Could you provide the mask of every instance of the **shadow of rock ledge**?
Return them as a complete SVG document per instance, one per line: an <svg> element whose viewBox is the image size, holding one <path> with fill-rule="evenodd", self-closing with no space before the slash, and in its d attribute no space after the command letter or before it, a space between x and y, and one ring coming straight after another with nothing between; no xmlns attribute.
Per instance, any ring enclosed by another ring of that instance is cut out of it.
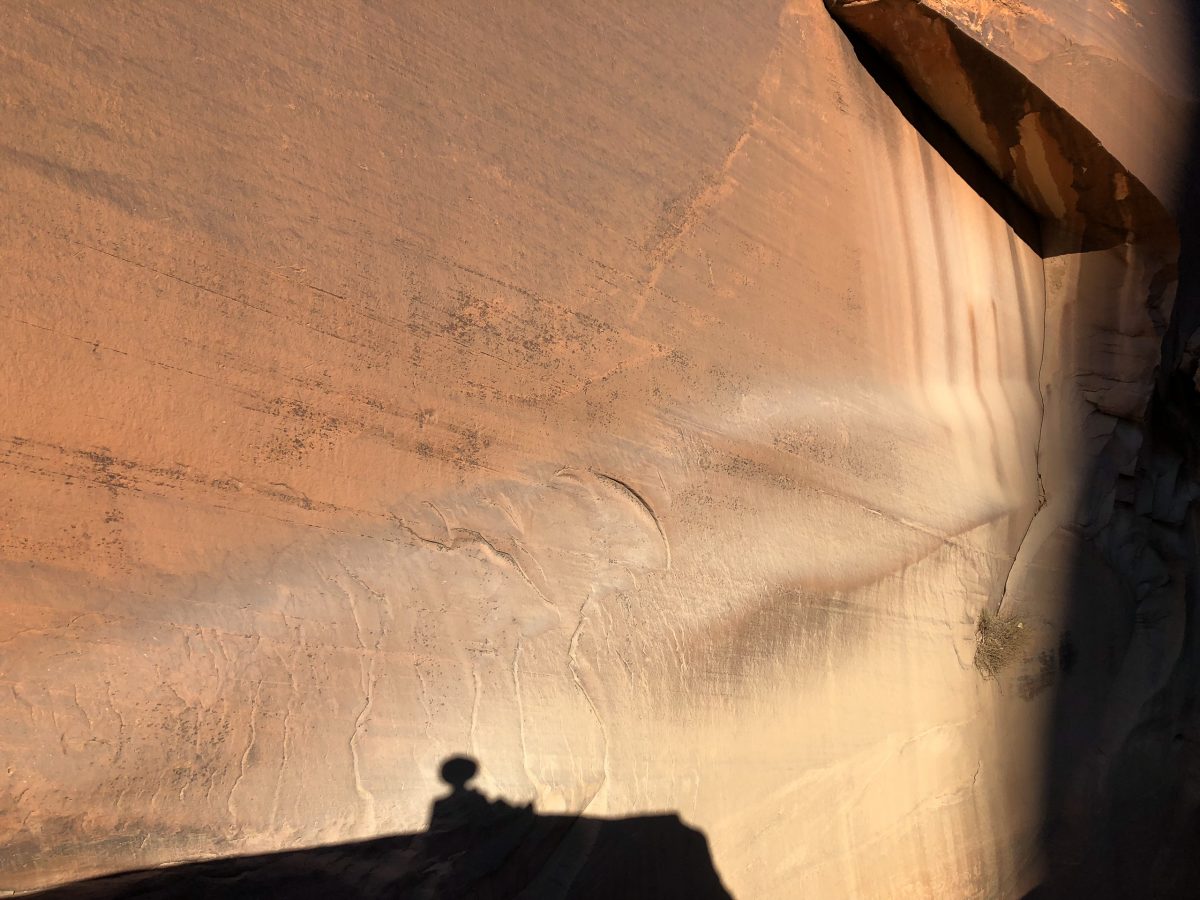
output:
<svg viewBox="0 0 1200 900"><path fill-rule="evenodd" d="M1190 122L1177 123L1188 135L1174 198L1181 248L1175 302L1161 337L1161 355L1146 416L1137 425L1137 454L1127 464L1119 492L1111 463L1094 462L1084 495L1092 500L1072 569L1052 726L1047 747L1044 846L1047 862L1046 880L1024 900L1192 898L1200 895L1200 555L1200 309L1200 123L1193 96ZM1186 26L1192 91L1200 84L1200 4L1180 2L1177 10Z"/></svg>
<svg viewBox="0 0 1200 900"><path fill-rule="evenodd" d="M487 898L600 900L604 898L648 898L700 900L727 900L731 897L716 872L705 836L670 814L611 819L565 815L538 815L530 806L516 807L484 796L466 785L478 769L472 759L454 756L443 765L442 776L452 791L433 803L428 830L356 842L268 854L234 857L118 874L76 882L30 895L41 900L212 900L370 898Z"/></svg>

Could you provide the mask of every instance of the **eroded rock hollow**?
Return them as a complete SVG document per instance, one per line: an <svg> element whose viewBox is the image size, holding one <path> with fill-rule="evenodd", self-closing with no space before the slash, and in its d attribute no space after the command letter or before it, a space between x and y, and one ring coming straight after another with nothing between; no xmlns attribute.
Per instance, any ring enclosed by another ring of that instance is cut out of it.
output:
<svg viewBox="0 0 1200 900"><path fill-rule="evenodd" d="M0 335L0 893L68 885L59 896L227 896L234 884L263 896L616 896L853 897L1194 896L1200 817L1195 479L1200 286L1194 264L1192 6L1172 0L755 0L696 4L291 3L13 4L0 37ZM487 820L485 851L463 837L461 822ZM88 883L84 878L188 862L194 865Z"/></svg>

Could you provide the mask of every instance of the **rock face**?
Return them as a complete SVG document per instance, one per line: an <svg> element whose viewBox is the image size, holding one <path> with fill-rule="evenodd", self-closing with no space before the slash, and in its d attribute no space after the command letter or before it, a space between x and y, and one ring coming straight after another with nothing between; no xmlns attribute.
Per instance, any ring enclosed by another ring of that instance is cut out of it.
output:
<svg viewBox="0 0 1200 900"><path fill-rule="evenodd" d="M1188 74L1166 2L1067 2L847 2L793 1L688 6L569 4L505 14L472 3L23 6L0 37L3 318L0 520L1 890L23 891L122 869L360 839L425 828L441 759L462 751L482 761L482 791L549 816L674 817L705 836L718 878L734 897L1021 896L1038 885L1178 888L1185 854L1170 834L1197 826L1193 765L1194 557L1188 269L1175 299ZM981 611L1017 616L1024 636L1015 662L990 679L973 664ZM1137 814L1138 840L1114 844L1123 816Z"/></svg>
<svg viewBox="0 0 1200 900"><path fill-rule="evenodd" d="M1045 411L1039 447L1039 471L1047 501L1032 523L1007 584L1005 601L1024 618L1037 617L1062 629L1059 645L1042 649L1046 687L1057 691L1045 770L1047 893L1052 896L1188 896L1199 885L1195 731L1195 558L1196 436L1195 343L1200 280L1186 261L1179 281L1179 246L1193 247L1197 229L1182 212L1195 200L1181 168L1198 150L1187 147L1192 106L1186 50L1189 33L1200 36L1200 17L1185 6L1148 2L1137 4L988 3L953 0L833 4L833 15L884 53L926 100L1042 218L1047 317L1041 382Z"/></svg>

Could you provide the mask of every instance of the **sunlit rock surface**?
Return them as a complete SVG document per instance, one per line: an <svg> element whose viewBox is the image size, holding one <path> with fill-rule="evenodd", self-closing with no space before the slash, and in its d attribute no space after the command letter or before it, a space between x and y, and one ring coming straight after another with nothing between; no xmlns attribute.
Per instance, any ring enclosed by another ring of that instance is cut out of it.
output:
<svg viewBox="0 0 1200 900"><path fill-rule="evenodd" d="M512 13L468 3L20 7L0 37L3 320L0 518L1 890L26 890L129 868L346 841L425 828L442 758L460 752L480 759L482 791L548 815L675 816L704 836L723 885L736 897L1020 896L1048 878L1046 823L1089 795L1058 787L1065 645L1088 667L1122 666L1136 605L1165 586L1156 562L1139 594L1103 577L1096 597L1124 597L1094 641L1071 627L1081 556L1097 547L1093 574L1130 548L1089 525L1137 495L1136 463L1175 290L1174 169L1144 167L1145 134L1119 134L1118 105L1056 94L1057 67L1021 36L1029 21L1107 36L1115 66L1151 65L1118 30L1045 4L1004 3L1006 29L986 28L987 4L928 3L942 27L1018 73L1008 82L1068 130L1016 134L1095 135L1094 159L1133 179L1154 211L1152 241L1113 229L1129 193L1056 207L1046 188L1079 160L1005 170L879 40L902 74L882 86L820 0L665 6L561 3ZM982 609L1019 613L1028 634L1019 660L991 681L972 664ZM999 172L991 184L917 121L922 99ZM1153 677L1131 672L1104 740L1117 749L1137 724ZM1183 523L1192 499L1178 464L1157 502ZM1172 103L1180 73L1155 55L1152 81ZM1170 112L1155 120L1179 156L1187 134ZM1116 663L1092 660L1124 628ZM1181 624L1183 589L1165 601Z"/></svg>
<svg viewBox="0 0 1200 900"><path fill-rule="evenodd" d="M1197 198L1189 179L1195 156L1189 44L1200 35L1200 12L1183 3L931 2L847 2L832 2L832 13L886 57L1042 219L1047 318L1041 379L1045 413L1039 447L1039 473L1047 501L1029 528L1008 581L1005 603L1030 625L1035 619L1047 626L1038 638L1042 674L1031 683L1056 695L1045 763L1046 896L1191 896L1200 888L1196 732L1195 558L1196 438L1196 332L1200 279L1191 258L1197 235L1190 212Z"/></svg>

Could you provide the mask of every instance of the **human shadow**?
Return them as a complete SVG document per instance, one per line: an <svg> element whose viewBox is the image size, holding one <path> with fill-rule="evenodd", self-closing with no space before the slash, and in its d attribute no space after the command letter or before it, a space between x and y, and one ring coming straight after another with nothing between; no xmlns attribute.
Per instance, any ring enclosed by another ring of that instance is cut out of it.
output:
<svg viewBox="0 0 1200 900"><path fill-rule="evenodd" d="M479 769L474 759L458 755L445 760L440 772L450 791L433 802L427 829L369 840L276 853L234 857L124 873L76 882L32 895L40 900L259 900L264 897L291 900L394 898L440 900L520 898L524 900L627 898L730 899L716 871L704 835L670 814L611 819L570 815L540 815L530 806L513 806L501 799L490 799L469 785Z"/></svg>

